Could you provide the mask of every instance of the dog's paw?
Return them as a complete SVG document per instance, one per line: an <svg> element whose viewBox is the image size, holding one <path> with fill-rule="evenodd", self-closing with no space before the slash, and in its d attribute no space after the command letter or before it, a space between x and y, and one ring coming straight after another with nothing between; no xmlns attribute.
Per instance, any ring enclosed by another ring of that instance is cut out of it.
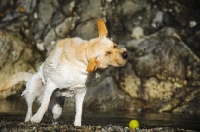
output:
<svg viewBox="0 0 200 132"><path fill-rule="evenodd" d="M32 116L32 114L28 114L28 112L25 119L25 122L29 122Z"/></svg>
<svg viewBox="0 0 200 132"><path fill-rule="evenodd" d="M29 119L25 118L25 122L24 120L25 123L30 121L30 117Z"/></svg>
<svg viewBox="0 0 200 132"><path fill-rule="evenodd" d="M76 121L75 119L74 126L81 126L81 121Z"/></svg>
<svg viewBox="0 0 200 132"><path fill-rule="evenodd" d="M36 113L33 117L32 115L32 118L29 120L33 123L39 123L42 119L43 116L40 115Z"/></svg>
<svg viewBox="0 0 200 132"><path fill-rule="evenodd" d="M74 122L74 126L81 126L81 123L77 122Z"/></svg>

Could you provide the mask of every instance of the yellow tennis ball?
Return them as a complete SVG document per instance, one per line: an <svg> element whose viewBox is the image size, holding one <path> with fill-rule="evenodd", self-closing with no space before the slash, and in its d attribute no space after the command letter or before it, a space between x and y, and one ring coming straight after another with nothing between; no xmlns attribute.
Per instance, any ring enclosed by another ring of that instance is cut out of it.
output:
<svg viewBox="0 0 200 132"><path fill-rule="evenodd" d="M135 128L139 128L139 122L136 120L131 120L129 123L129 128L134 129Z"/></svg>

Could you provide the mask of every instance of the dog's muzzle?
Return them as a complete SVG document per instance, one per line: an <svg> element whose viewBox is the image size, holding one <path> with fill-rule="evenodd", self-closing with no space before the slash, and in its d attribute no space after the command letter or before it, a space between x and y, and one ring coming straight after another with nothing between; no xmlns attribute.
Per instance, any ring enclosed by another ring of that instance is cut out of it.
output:
<svg viewBox="0 0 200 132"><path fill-rule="evenodd" d="M128 58L128 54L127 51L124 51L122 54L123 59L127 59Z"/></svg>

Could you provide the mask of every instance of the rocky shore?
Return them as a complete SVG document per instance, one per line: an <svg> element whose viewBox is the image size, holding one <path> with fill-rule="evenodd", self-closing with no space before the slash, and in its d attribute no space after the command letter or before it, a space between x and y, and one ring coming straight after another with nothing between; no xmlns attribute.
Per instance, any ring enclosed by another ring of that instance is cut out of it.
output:
<svg viewBox="0 0 200 132"><path fill-rule="evenodd" d="M61 124L53 125L49 123L34 124L21 122L15 121L11 121L1 120L0 123L0 131L3 132L43 132L196 132L193 130L187 130L179 128L163 127L148 128L132 129L128 128L130 127L116 126L112 125L100 126L93 126L87 125L89 126L74 127L73 125L69 125Z"/></svg>

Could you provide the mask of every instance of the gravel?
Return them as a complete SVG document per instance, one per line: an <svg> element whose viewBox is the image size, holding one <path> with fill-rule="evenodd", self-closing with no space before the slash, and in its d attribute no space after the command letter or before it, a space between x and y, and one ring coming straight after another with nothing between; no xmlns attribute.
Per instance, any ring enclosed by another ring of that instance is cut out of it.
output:
<svg viewBox="0 0 200 132"><path fill-rule="evenodd" d="M88 126L74 127L73 125L69 125L61 124L53 125L49 123L41 123L39 124L27 123L16 121L11 121L1 120L0 123L0 132L196 132L192 130L185 130L180 128L162 127L149 128L131 129L127 127L110 125L104 126Z"/></svg>

